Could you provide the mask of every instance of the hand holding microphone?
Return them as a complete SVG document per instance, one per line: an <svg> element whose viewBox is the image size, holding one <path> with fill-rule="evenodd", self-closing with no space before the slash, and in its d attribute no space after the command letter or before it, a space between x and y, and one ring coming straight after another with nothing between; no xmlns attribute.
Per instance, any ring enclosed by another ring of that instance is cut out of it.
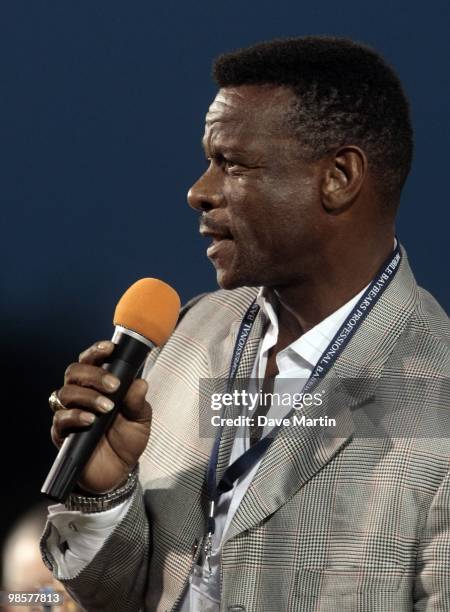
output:
<svg viewBox="0 0 450 612"><path fill-rule="evenodd" d="M151 348L165 342L172 332L177 322L180 305L179 297L173 289L161 281L154 279L141 279L127 290L117 305L114 317L116 329L112 342L104 341L95 344L81 354L78 363L73 363L66 369L63 387L57 391L57 398L64 408L55 412L51 434L54 443L61 448L41 491L57 501L65 501L77 482L87 492L102 493L115 489L125 481L130 470L135 466L147 443L150 431L151 409L145 398L147 387L146 381L134 379Z"/></svg>

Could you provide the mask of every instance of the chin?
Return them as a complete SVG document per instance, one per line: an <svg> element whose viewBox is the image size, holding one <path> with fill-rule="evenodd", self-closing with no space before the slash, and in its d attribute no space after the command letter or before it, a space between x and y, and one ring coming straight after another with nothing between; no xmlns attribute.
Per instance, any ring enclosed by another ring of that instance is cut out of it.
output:
<svg viewBox="0 0 450 612"><path fill-rule="evenodd" d="M229 276L229 275L219 272L217 272L217 283L221 289L230 290L235 289L241 286L243 286L242 283L239 283L238 279Z"/></svg>
<svg viewBox="0 0 450 612"><path fill-rule="evenodd" d="M231 270L217 269L217 283L221 289L230 290L245 286L248 287L258 287L265 283L259 282L253 278L248 275L242 274L244 273L239 273L235 270Z"/></svg>

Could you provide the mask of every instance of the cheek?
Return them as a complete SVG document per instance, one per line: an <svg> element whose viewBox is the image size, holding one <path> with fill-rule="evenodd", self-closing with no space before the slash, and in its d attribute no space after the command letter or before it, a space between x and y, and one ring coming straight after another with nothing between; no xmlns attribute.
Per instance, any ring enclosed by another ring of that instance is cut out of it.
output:
<svg viewBox="0 0 450 612"><path fill-rule="evenodd" d="M278 177L255 181L243 177L234 179L228 182L225 192L231 231L236 239L238 249L240 253L247 253L249 257L254 253L271 253L271 257L276 257L275 252L290 251L309 241L309 237L314 234L317 221L317 211L318 193L316 181L311 177L296 177L296 180L282 180Z"/></svg>
<svg viewBox="0 0 450 612"><path fill-rule="evenodd" d="M270 191L266 191L263 184L251 184L245 178L235 179L235 180L226 192L226 198L231 231L237 240L242 240L245 244L245 240L260 241L265 235L270 233L271 220L274 210L274 199Z"/></svg>
<svg viewBox="0 0 450 612"><path fill-rule="evenodd" d="M301 237L305 238L305 234L314 233L318 220L318 215L320 211L320 198L316 182L312 177L305 177L296 181L279 182L269 194L270 199L268 216L272 219L271 225L275 233L284 235L294 243L300 241Z"/></svg>

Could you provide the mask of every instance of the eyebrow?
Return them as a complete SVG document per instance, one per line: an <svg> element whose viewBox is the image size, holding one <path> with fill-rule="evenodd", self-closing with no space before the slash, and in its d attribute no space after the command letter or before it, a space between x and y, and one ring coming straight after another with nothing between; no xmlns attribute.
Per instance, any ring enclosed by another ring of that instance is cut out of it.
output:
<svg viewBox="0 0 450 612"><path fill-rule="evenodd" d="M244 150L235 147L231 144L232 145L227 145L220 147L221 151L226 154L231 154L242 157L249 153ZM207 149L207 145L206 142L204 138L202 138L201 141L201 146L205 153L206 153Z"/></svg>

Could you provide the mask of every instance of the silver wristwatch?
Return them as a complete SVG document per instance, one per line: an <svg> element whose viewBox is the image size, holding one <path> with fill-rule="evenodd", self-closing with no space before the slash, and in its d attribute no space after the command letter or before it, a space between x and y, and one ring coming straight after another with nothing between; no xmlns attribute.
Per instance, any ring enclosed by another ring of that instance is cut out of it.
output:
<svg viewBox="0 0 450 612"><path fill-rule="evenodd" d="M65 503L67 510L74 511L80 511L84 513L96 513L105 511L119 505L130 497L136 489L138 483L139 467L138 463L133 470L129 473L127 481L119 488L106 494L92 495L83 495L75 493L71 493Z"/></svg>

